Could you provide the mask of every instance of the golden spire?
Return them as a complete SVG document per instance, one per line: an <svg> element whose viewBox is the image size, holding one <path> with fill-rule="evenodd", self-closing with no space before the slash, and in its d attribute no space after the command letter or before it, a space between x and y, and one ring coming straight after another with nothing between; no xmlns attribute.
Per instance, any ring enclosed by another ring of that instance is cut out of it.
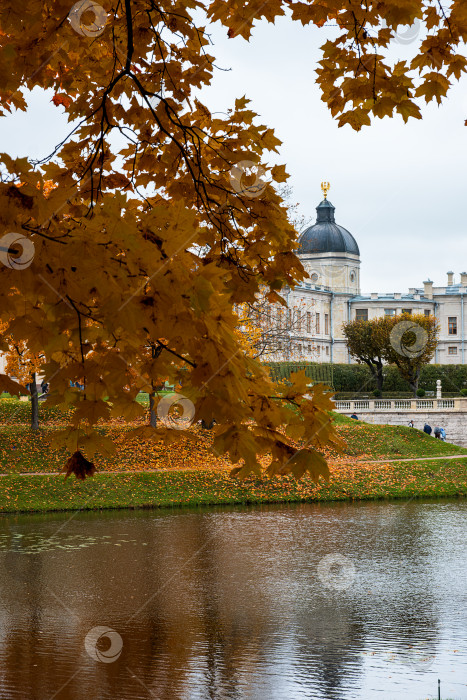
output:
<svg viewBox="0 0 467 700"><path fill-rule="evenodd" d="M330 183L326 181L322 181L324 182L321 182L321 188L324 195L324 199L327 199L327 194L330 188Z"/></svg>

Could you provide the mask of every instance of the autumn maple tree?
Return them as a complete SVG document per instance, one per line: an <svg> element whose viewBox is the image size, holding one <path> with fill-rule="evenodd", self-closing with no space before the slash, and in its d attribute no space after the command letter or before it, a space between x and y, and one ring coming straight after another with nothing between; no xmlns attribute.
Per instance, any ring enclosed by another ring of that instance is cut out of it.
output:
<svg viewBox="0 0 467 700"><path fill-rule="evenodd" d="M29 351L24 341L17 342L11 337L7 339L8 345L8 349L5 355L5 371L8 376L15 379L22 385L29 388L31 407L31 419L30 424L32 430L38 430L39 426L39 397L37 389L37 379L45 359L44 355L40 354L34 354Z"/></svg>
<svg viewBox="0 0 467 700"><path fill-rule="evenodd" d="M260 473L260 455L271 454L269 473L311 473L315 479L328 473L318 448L337 438L327 412L332 406L328 395L320 386L309 389L304 374L294 376L287 387L274 386L264 368L246 353L235 332L237 305L252 303L263 288L269 303L281 304L280 291L304 279L304 269L295 255L297 237L277 188L287 180L285 165L269 165L268 156L280 146L272 130L259 121L246 97L239 97L226 115L212 115L198 97L211 80L216 65L209 41L209 22L221 21L230 37L249 36L254 22L264 17L271 21L290 9L293 19L322 26L329 22L338 26L339 38L325 41L318 76L324 98L339 121L358 129L373 116L398 113L419 117L418 99L442 99L453 77L465 71L465 60L455 48L467 34L467 13L463 2L452 2L448 11L437 5L415 1L363 4L354 1L239 3L189 0L119 0L104 2L49 0L4 0L0 12L0 93L2 114L26 109L31 89L49 90L54 104L67 115L70 128L53 152L36 161L0 154L0 257L2 264L0 316L34 356L43 352L51 403L74 408L73 420L61 439L74 454L101 452L112 447L93 429L98 420L112 415L133 418L144 410L135 400L140 389L152 393L164 377L196 406L196 420L216 421L214 449L244 463L240 474ZM383 56L399 25L409 24L420 17L428 31L414 60L390 66ZM150 425L139 428L142 437L171 441L184 432ZM72 390L70 381L84 382L84 392ZM294 440L304 446L297 452Z"/></svg>

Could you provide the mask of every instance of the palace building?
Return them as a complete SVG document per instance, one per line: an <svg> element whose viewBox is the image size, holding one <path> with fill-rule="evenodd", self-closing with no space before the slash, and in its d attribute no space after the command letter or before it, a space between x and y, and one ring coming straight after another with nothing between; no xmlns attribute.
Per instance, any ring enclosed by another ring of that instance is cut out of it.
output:
<svg viewBox="0 0 467 700"><path fill-rule="evenodd" d="M299 323L291 326L291 338L287 348L276 354L276 360L295 359L349 364L351 360L342 331L342 324L348 320L367 319L406 312L411 313L433 314L438 320L440 329L438 347L433 362L441 364L465 364L465 326L464 297L467 293L467 272L462 272L456 282L454 271L448 272L446 286L435 286L431 280L423 281L423 287L410 288L407 293L374 293L362 295L360 289L360 252L357 242L351 233L335 221L335 208L327 198L330 183L321 183L324 199L317 207L317 221L300 235L297 253L308 274L307 279L292 290L286 292L287 307L298 312Z"/></svg>

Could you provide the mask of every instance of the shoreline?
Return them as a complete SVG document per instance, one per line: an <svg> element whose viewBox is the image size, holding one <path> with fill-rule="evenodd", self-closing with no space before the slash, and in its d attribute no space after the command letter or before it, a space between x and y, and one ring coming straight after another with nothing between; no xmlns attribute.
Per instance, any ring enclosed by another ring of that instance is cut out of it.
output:
<svg viewBox="0 0 467 700"><path fill-rule="evenodd" d="M271 503L286 503L391 500L418 498L467 497L467 457L447 459L442 457L437 460L430 459L379 463L370 470L363 463L335 465L330 482L321 482L318 486L307 476L296 482L292 477L253 478L240 481L229 477L227 471L175 470L138 472L134 473L101 472L81 483L72 477L65 482L63 477L52 474L4 474L0 496L0 514L36 513L76 511L95 511L111 509L167 509L186 506L193 507L223 505L256 505Z"/></svg>

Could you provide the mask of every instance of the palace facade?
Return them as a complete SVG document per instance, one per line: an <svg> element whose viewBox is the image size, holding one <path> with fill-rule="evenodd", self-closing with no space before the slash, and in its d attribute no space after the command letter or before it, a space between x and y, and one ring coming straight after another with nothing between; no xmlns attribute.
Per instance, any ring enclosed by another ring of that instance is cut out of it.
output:
<svg viewBox="0 0 467 700"><path fill-rule="evenodd" d="M356 319L367 319L406 312L411 313L433 314L438 320L440 330L438 347L433 362L441 364L464 364L466 360L466 323L463 298L467 295L467 273L462 271L456 279L455 272L447 272L447 285L437 286L429 279L423 283L423 287L410 288L407 293L373 293L362 296L360 288L360 252L357 242L351 233L335 222L335 208L327 198L328 183L323 183L324 200L317 207L317 221L301 234L297 253L308 274L307 279L292 290L286 291L286 298L289 309L298 313L299 323L291 325L290 343L273 358L278 360L295 359L349 364L351 360L342 331L343 322Z"/></svg>

